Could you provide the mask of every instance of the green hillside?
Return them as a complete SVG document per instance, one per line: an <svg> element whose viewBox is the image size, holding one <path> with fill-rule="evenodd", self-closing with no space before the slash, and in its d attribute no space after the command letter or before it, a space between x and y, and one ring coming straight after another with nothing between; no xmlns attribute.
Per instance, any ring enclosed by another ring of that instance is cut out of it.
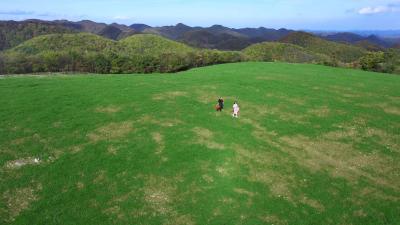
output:
<svg viewBox="0 0 400 225"><path fill-rule="evenodd" d="M308 33L302 32L294 32L285 37L280 40L280 42L294 44L302 47L313 52L330 56L332 58L343 62L348 63L356 61L361 57L366 54L366 50L362 48L350 45L333 42L324 40Z"/></svg>
<svg viewBox="0 0 400 225"><path fill-rule="evenodd" d="M400 219L400 150L400 76L304 64L264 63L238 63L199 68L176 74L77 76L13 76L0 78L0 224L227 224L343 224L364 225L397 224ZM226 107L222 113L215 112L214 106L219 95L224 98ZM232 104L237 99L241 110L239 119L230 116Z"/></svg>
<svg viewBox="0 0 400 225"><path fill-rule="evenodd" d="M156 55L173 52L179 53L183 53L192 52L196 50L184 44L164 38L160 36L151 34L139 34L137 35L131 36L120 41L119 42L119 47L122 54L126 53L127 54L141 54Z"/></svg>
<svg viewBox="0 0 400 225"><path fill-rule="evenodd" d="M223 52L211 50L205 50L195 49L181 43L158 36L149 34L139 34L117 41L110 40L97 35L86 33L78 33L76 34L53 34L36 37L0 54L0 74L14 74L29 73L52 72L73 72L77 71L81 72L98 73L140 73L163 72L172 72L184 70L195 67L215 64L220 63L237 62L241 61L241 53L237 52Z"/></svg>
<svg viewBox="0 0 400 225"><path fill-rule="evenodd" d="M276 61L296 63L316 63L330 60L328 56L315 53L312 52L296 45L284 43L272 42L263 42L265 43L255 44L243 50L244 54L248 57L249 60L262 61Z"/></svg>
<svg viewBox="0 0 400 225"><path fill-rule="evenodd" d="M28 54L32 55L42 53L48 51L77 51L82 54L86 52L91 51L100 52L106 49L114 48L117 42L93 34L87 33L78 33L76 34L57 34L45 35L33 38L14 48L6 52L15 53Z"/></svg>

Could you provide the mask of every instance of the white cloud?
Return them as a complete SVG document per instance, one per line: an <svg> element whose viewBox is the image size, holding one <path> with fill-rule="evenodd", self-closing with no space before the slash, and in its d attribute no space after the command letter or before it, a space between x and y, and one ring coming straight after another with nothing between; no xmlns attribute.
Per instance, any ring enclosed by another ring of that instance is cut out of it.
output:
<svg viewBox="0 0 400 225"><path fill-rule="evenodd" d="M389 5L387 6L365 7L358 10L358 14L364 15L375 14L385 13L396 12L400 12L400 8L396 5Z"/></svg>

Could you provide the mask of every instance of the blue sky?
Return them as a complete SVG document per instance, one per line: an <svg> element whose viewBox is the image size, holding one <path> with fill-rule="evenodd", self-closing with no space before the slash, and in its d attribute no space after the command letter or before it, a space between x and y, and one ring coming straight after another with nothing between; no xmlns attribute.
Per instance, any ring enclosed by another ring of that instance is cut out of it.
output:
<svg viewBox="0 0 400 225"><path fill-rule="evenodd" d="M116 22L125 24L144 23L154 26L171 25L181 22L193 26L209 26L215 24L219 24L231 27L257 27L262 26L272 28L280 28L324 30L369 30L400 29L400 0L329 0L323 1L307 0L194 0L75 0L0 0L0 20L20 20L33 18L46 20L65 19L76 21L86 19L107 23Z"/></svg>

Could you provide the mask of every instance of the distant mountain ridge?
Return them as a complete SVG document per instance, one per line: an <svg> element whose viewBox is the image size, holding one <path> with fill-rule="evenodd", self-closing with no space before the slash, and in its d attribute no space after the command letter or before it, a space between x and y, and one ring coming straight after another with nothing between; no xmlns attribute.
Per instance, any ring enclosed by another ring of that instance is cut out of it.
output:
<svg viewBox="0 0 400 225"><path fill-rule="evenodd" d="M192 27L181 23L171 26L154 27L144 24L133 24L129 26L115 23L111 24L99 23L88 20L74 22L66 20L47 21L37 20L26 20L24 21L0 21L0 51L11 48L25 41L37 36L48 34L85 32L94 34L114 40L119 40L139 33L159 35L172 40L181 42L197 48L203 48L223 50L242 50L251 45L267 41L271 42L278 41L291 34L296 32L295 30L283 29L271 29L262 27L256 28L242 28L238 29L226 27L221 25L215 25L208 27ZM333 32L329 33L320 33L318 36L326 40L353 45L373 51L381 50L381 49L400 45L400 39L394 38L382 38L375 35L364 36L359 34L344 32Z"/></svg>

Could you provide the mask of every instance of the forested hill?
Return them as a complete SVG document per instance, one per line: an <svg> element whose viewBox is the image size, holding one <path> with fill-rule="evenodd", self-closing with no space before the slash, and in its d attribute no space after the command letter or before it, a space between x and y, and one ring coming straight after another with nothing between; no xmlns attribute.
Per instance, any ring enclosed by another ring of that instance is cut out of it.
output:
<svg viewBox="0 0 400 225"><path fill-rule="evenodd" d="M75 22L64 20L50 21L30 20L24 21L0 21L0 51L14 47L19 44L34 37L46 34L63 33L86 32L96 34L114 40L120 40L135 34L142 33L156 34L166 38L184 43L193 47L226 50L241 50L253 44L269 41L277 41L297 31L285 29L270 29L262 27L256 28L245 28L237 29L216 25L209 27L193 27L180 23L176 25L172 26L152 27L145 24L133 24L129 26L115 23L111 24L99 23L87 20ZM393 47L400 44L400 39L396 38L385 38L374 35L364 36L351 33L334 33L326 35L316 35L323 39L336 42L350 44L371 50L379 50L383 48Z"/></svg>

